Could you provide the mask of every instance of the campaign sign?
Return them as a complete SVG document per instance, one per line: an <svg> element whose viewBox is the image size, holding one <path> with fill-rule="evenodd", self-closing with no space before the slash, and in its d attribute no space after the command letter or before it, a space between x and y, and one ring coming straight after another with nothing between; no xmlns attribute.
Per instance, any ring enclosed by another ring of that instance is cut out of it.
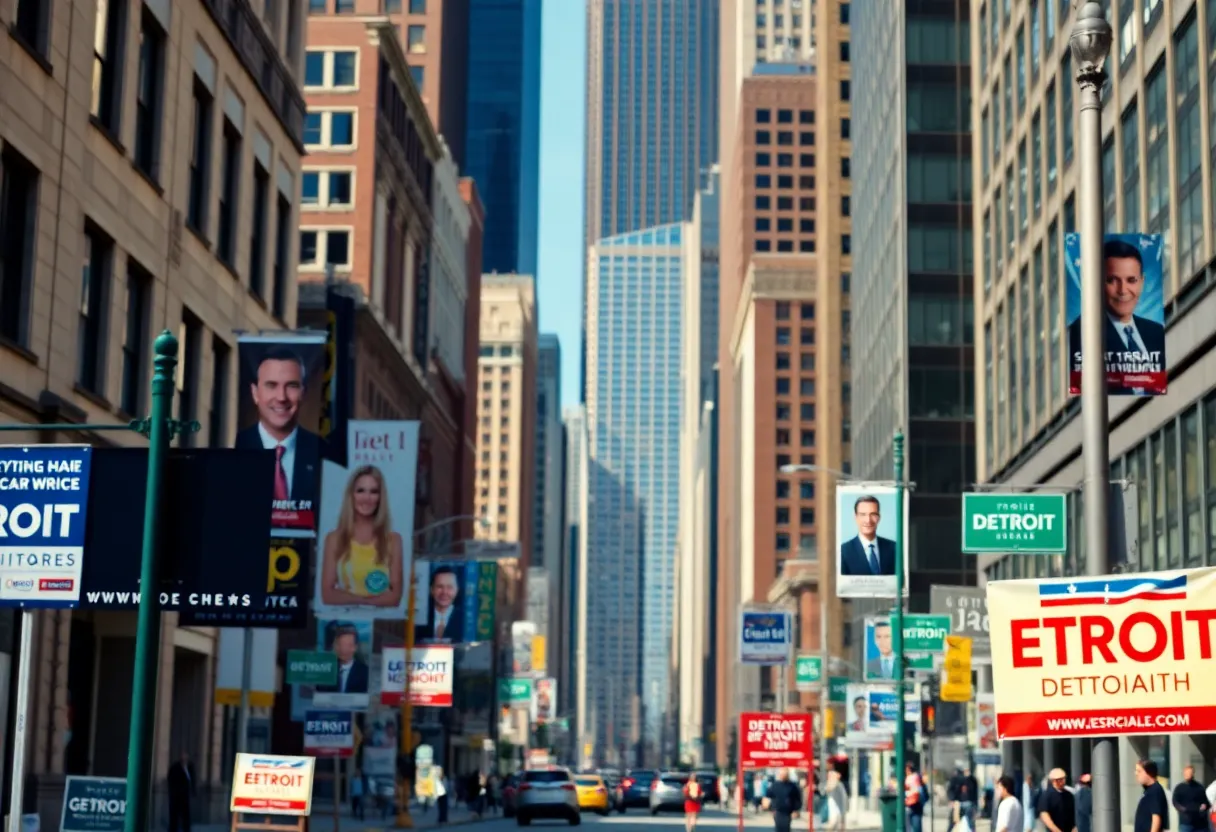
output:
<svg viewBox="0 0 1216 832"><path fill-rule="evenodd" d="M261 754L238 753L234 764L230 804L230 813L242 813L305 816L310 815L315 763L314 757L295 757Z"/></svg>
<svg viewBox="0 0 1216 832"><path fill-rule="evenodd" d="M67 776L65 783L64 796L60 827L61 832L121 832L124 827L126 811L126 779L118 778Z"/></svg>
<svg viewBox="0 0 1216 832"><path fill-rule="evenodd" d="M92 449L87 446L41 445L0 447L0 607L73 608L79 603L86 530L86 512Z"/></svg>
<svg viewBox="0 0 1216 832"><path fill-rule="evenodd" d="M742 611L740 623L740 661L746 664L769 665L784 665L789 663L791 630L789 614L785 612L763 611Z"/></svg>
<svg viewBox="0 0 1216 832"><path fill-rule="evenodd" d="M454 651L452 645L429 645L412 648L408 663L405 648L385 648L381 651L382 667L381 705L398 706L404 701L406 693L406 678L408 672L409 698L413 705L431 707L451 707L453 702Z"/></svg>
<svg viewBox="0 0 1216 832"><path fill-rule="evenodd" d="M741 717L740 738L740 768L746 770L784 767L788 768L809 769L812 765L812 716L808 714L787 714L743 713Z"/></svg>
<svg viewBox="0 0 1216 832"><path fill-rule="evenodd" d="M314 756L323 757L348 757L353 755L354 743L353 715L351 711L325 710L309 710L305 712L304 731L304 748Z"/></svg>

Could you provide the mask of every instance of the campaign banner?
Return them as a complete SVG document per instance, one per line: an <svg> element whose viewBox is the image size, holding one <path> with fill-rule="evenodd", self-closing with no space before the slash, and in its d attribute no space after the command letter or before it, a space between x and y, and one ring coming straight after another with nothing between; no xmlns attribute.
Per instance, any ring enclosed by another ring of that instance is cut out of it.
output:
<svg viewBox="0 0 1216 832"><path fill-rule="evenodd" d="M556 718L556 678L543 678L536 680L536 705L537 721L542 722L550 722Z"/></svg>
<svg viewBox="0 0 1216 832"><path fill-rule="evenodd" d="M86 536L87 508L92 457L90 446L68 445L25 445L21 446L0 446L0 607L51 608L61 609L76 607L80 600Z"/></svg>
<svg viewBox="0 0 1216 832"><path fill-rule="evenodd" d="M237 753L235 761L230 801L230 812L275 815L306 816L310 814L315 765L315 757L295 757L260 754Z"/></svg>
<svg viewBox="0 0 1216 832"><path fill-rule="evenodd" d="M741 663L772 666L789 664L790 659L791 637L790 616L788 612L743 610L740 614L740 659Z"/></svg>
<svg viewBox="0 0 1216 832"><path fill-rule="evenodd" d="M382 653L382 676L380 700L383 705L400 705L405 699L407 673L409 680L409 695L412 705L428 707L451 707L453 703L454 651L452 645L429 645L411 649L407 663L405 648L383 648Z"/></svg>
<svg viewBox="0 0 1216 832"><path fill-rule="evenodd" d="M92 777L70 775L65 779L63 804L61 813L60 832L123 832L126 813L126 780L122 778Z"/></svg>
<svg viewBox="0 0 1216 832"><path fill-rule="evenodd" d="M279 332L238 335L239 362L237 432L234 447L239 450L269 451L273 461L272 490L269 528L279 537L314 537L315 533L322 441L318 432L324 405L322 399L322 372L325 364L327 334L323 332Z"/></svg>
<svg viewBox="0 0 1216 832"><path fill-rule="evenodd" d="M1102 736L1216 732L1216 708L1211 693L1214 688L1212 623L1216 618L1216 566L1196 569L1098 577L998 581L987 583L998 738L1002 740L1059 736Z"/></svg>
<svg viewBox="0 0 1216 832"><path fill-rule="evenodd" d="M813 766L812 735L812 716L808 714L743 713L740 717L740 769L745 770L776 768L791 768L807 770Z"/></svg>
<svg viewBox="0 0 1216 832"><path fill-rule="evenodd" d="M869 715L868 732L872 734L894 734L900 717L896 691L871 688L867 692L868 697Z"/></svg>
<svg viewBox="0 0 1216 832"><path fill-rule="evenodd" d="M249 606L240 605L218 608L203 606L184 607L179 612L179 623L184 626L245 627L284 629L305 629L308 625L308 595L311 589L308 579L308 569L315 541L303 538L274 538L269 541L267 557L267 578L264 586L249 593L251 602Z"/></svg>
<svg viewBox="0 0 1216 832"><path fill-rule="evenodd" d="M304 728L304 749L316 757L343 758L353 756L354 746L354 723L352 711L330 710L310 710L305 713Z"/></svg>
<svg viewBox="0 0 1216 832"><path fill-rule="evenodd" d="M415 604L416 608L415 642L419 644L439 643L460 644L493 640L494 634L498 564L493 561L463 560L419 561L413 563L416 586Z"/></svg>
<svg viewBox="0 0 1216 832"><path fill-rule="evenodd" d="M845 743L853 748L886 749L893 748L894 718L898 711L894 691L876 689L864 684L852 683L847 688Z"/></svg>
<svg viewBox="0 0 1216 832"><path fill-rule="evenodd" d="M1103 278L1103 332L1107 395L1161 396L1167 392L1168 370L1165 343L1163 276L1166 252L1161 234L1105 234L1102 250ZM1068 232L1065 237L1066 295L1065 317L1068 324L1069 372L1069 393L1080 395L1082 356L1081 327L1081 234Z"/></svg>
<svg viewBox="0 0 1216 832"><path fill-rule="evenodd" d="M314 598L315 614L329 618L403 620L406 616L413 533L420 423L415 421L351 421L348 426L347 467L326 460L323 464L321 509L318 531L322 541Z"/></svg>
<svg viewBox="0 0 1216 832"><path fill-rule="evenodd" d="M993 694L977 694L975 698L976 702L975 757L976 764L999 764L1001 760L999 740L997 734L995 698Z"/></svg>
<svg viewBox="0 0 1216 832"><path fill-rule="evenodd" d="M533 643L537 635L537 628L535 623L528 621L517 621L512 623L511 631L512 673L517 676L524 675L532 675L535 671L533 661L534 656Z"/></svg>
<svg viewBox="0 0 1216 832"><path fill-rule="evenodd" d="M373 646L373 622L369 620L335 620L331 621L318 621L318 649L333 654L338 662L337 681L331 685L316 685L312 687L311 703L314 708L353 710L362 711L367 709L369 704L371 679L370 660Z"/></svg>
<svg viewBox="0 0 1216 832"><path fill-rule="evenodd" d="M908 492L904 491L904 530L896 529L896 489L889 486L858 484L840 484L836 490L837 526L837 596L841 598L896 598L896 541L902 530L903 540L907 540L909 509ZM906 567L907 548L905 547L904 594L907 594L908 571Z"/></svg>

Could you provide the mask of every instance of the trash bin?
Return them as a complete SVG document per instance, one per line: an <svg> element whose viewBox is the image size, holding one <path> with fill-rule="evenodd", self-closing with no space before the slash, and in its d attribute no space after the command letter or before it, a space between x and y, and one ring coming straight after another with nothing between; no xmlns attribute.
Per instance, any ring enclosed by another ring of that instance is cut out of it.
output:
<svg viewBox="0 0 1216 832"><path fill-rule="evenodd" d="M903 832L897 829L897 794L894 790L884 789L879 793L881 820L881 832Z"/></svg>

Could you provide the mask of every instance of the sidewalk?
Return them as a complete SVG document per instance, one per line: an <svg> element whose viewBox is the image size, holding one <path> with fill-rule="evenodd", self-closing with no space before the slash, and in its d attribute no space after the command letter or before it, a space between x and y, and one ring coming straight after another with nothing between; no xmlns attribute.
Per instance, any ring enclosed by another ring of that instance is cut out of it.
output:
<svg viewBox="0 0 1216 832"><path fill-rule="evenodd" d="M338 832L381 832L394 826L396 815L390 814L385 820L376 812L365 812L365 821L351 817L348 808L344 807L339 819ZM323 805L314 805L309 821L309 832L330 832L335 828L332 807ZM414 805L410 810L414 829L424 830L438 828L438 813L433 806L426 812ZM448 827L477 823L480 819L462 804L449 810ZM230 826L225 824L192 824L192 832L229 832ZM246 822L256 822L264 816L244 815ZM501 813L483 816L480 820L491 820L502 817Z"/></svg>

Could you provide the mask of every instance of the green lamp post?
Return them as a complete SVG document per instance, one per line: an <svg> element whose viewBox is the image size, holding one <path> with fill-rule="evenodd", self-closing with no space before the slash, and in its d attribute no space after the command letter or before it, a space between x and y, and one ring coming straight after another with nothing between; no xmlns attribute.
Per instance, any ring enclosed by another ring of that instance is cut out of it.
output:
<svg viewBox="0 0 1216 832"><path fill-rule="evenodd" d="M895 567L896 599L891 618L892 631L896 668L896 704L895 761L897 790L896 801L896 832L905 832L907 820L907 808L903 798L905 758L905 665L903 624L905 571L904 549L905 545L904 534L905 515L904 506L905 493L904 470L904 437L902 432L896 432L893 438L893 457L895 489Z"/></svg>

